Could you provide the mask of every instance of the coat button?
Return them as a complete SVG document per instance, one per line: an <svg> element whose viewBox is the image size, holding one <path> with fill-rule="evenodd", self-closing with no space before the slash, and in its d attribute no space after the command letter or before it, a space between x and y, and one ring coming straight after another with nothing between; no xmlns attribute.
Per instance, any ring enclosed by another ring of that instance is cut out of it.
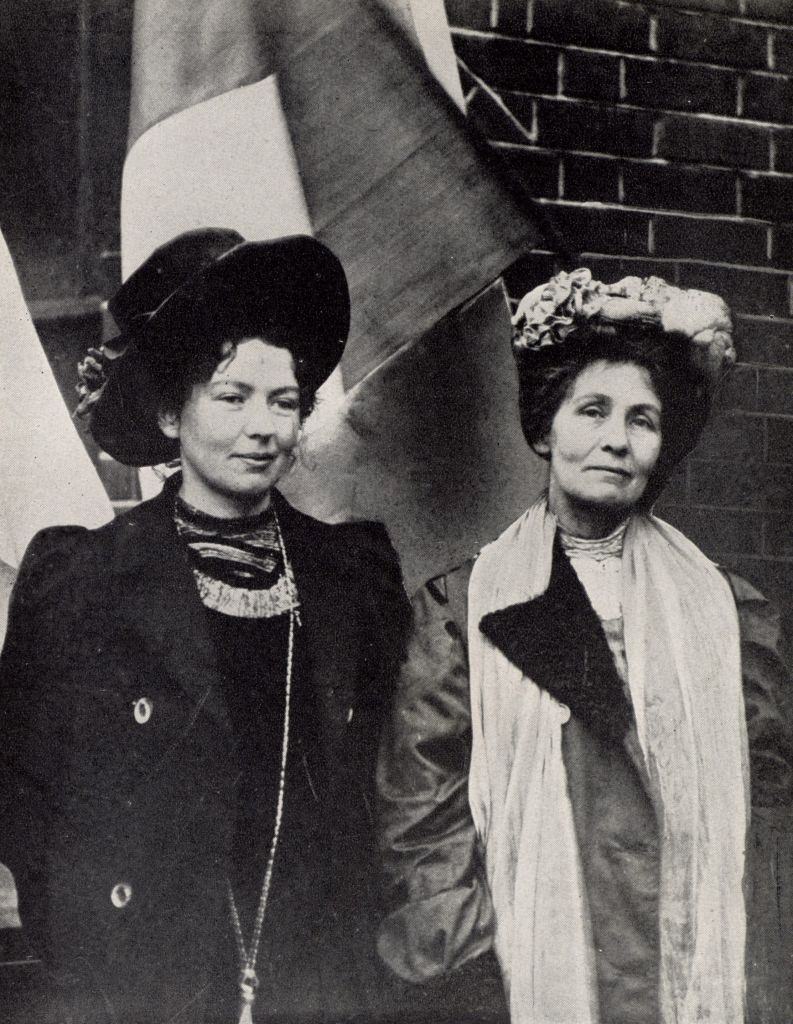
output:
<svg viewBox="0 0 793 1024"><path fill-rule="evenodd" d="M347 724L351 724L353 720L354 714L354 709L351 705L347 711L346 720Z"/></svg>
<svg viewBox="0 0 793 1024"><path fill-rule="evenodd" d="M559 718L560 724L564 725L569 721L571 717L571 713L569 708L567 705L560 702L558 705L559 713Z"/></svg>
<svg viewBox="0 0 793 1024"><path fill-rule="evenodd" d="M123 909L128 905L132 898L132 888L130 884L124 882L120 882L115 885L111 891L110 897L112 905L119 909Z"/></svg>
<svg viewBox="0 0 793 1024"><path fill-rule="evenodd" d="M141 697L135 702L133 712L135 720L138 724L146 724L151 718L153 711L153 703L148 697Z"/></svg>

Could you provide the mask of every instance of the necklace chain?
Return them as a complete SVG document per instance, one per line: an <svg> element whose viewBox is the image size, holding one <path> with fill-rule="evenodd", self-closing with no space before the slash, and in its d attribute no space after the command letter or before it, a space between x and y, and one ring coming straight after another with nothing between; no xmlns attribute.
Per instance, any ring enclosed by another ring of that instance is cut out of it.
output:
<svg viewBox="0 0 793 1024"><path fill-rule="evenodd" d="M299 622L299 616L296 607L289 610L289 627L286 668L284 707L284 723L279 774L278 791L274 827L251 937L250 946L246 948L239 912L230 879L226 878L231 916L240 967L239 984L244 1011L252 1005L258 985L256 966L275 861L282 825L290 731L290 711L295 629ZM276 524L278 539L287 577L294 584L292 569L287 557L280 526L276 514Z"/></svg>

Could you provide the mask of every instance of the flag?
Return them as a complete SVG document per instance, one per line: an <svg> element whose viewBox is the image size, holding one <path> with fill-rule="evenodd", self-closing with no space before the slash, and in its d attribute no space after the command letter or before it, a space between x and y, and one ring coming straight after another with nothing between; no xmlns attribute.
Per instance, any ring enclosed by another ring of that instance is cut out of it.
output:
<svg viewBox="0 0 793 1024"><path fill-rule="evenodd" d="M122 193L122 268L128 275L153 249L179 231L210 223L235 228L250 239L302 231L313 233L337 253L347 271L352 303L351 335L339 373L329 383L310 432L313 469L302 469L284 486L300 506L333 520L374 514L393 529L392 508L361 499L394 432L382 418L356 415L357 424L376 422L378 438L362 440L349 415L354 404L359 413L394 377L393 359L406 380L412 375L409 353L422 339L447 337L435 326L455 322L460 341L484 359L492 356L489 338L508 338L508 309L501 290L497 303L487 289L538 237L532 219L494 172L488 153L473 143L462 112L463 100L443 0L136 0L130 132ZM471 481L489 476L485 469L502 428L513 436L516 411L493 409L498 397L486 389L462 395L447 394L455 358L447 344L448 367L436 366L437 403L453 402L460 418L488 424L488 443L466 453ZM447 488L449 473L437 477L441 463L423 464L409 444L391 460L393 480L421 477L437 508L460 499ZM467 547L476 550L497 518L503 526L519 510L499 496L515 489L506 485L487 495L472 490L480 527L467 536ZM509 466L511 478L532 482L538 475L522 445ZM432 562L440 567L452 555L451 546ZM508 368L507 342L499 359ZM418 562L423 541L414 537ZM484 323L475 296L490 319ZM444 448L440 432L432 446Z"/></svg>
<svg viewBox="0 0 793 1024"><path fill-rule="evenodd" d="M16 569L30 540L39 529L56 524L78 524L90 527L100 526L112 518L112 507L97 473L71 419L43 350L26 304L8 248L0 235L0 438L0 479L3 483L0 501L0 563Z"/></svg>

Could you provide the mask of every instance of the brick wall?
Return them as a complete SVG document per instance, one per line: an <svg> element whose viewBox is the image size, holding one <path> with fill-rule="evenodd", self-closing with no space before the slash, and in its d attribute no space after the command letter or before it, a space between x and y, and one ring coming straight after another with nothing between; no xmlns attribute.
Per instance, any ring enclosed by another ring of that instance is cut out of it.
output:
<svg viewBox="0 0 793 1024"><path fill-rule="evenodd" d="M680 469L664 494L662 514L692 537L710 556L740 571L781 602L793 625L793 144L793 3L788 0L689 0L683 5L587 0L445 0L473 120L541 208L545 223L545 247L528 255L507 274L510 294L516 297L557 270L587 264L598 278L611 281L626 274L658 274L675 283L716 291L726 298L735 313L739 362L698 449Z"/></svg>

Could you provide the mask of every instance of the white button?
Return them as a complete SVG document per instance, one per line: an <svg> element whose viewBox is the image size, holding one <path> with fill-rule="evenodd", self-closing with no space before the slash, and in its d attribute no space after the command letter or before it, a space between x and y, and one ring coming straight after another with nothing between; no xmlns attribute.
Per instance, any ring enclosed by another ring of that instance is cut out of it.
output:
<svg viewBox="0 0 793 1024"><path fill-rule="evenodd" d="M128 905L132 898L132 887L128 883L122 882L115 885L111 891L110 897L112 905L119 909L123 909Z"/></svg>
<svg viewBox="0 0 793 1024"><path fill-rule="evenodd" d="M346 720L348 725L352 722L354 714L354 708L350 707L347 712Z"/></svg>
<svg viewBox="0 0 793 1024"><path fill-rule="evenodd" d="M571 714L569 707L563 703L559 703L558 706L560 714L560 724L565 724L570 720Z"/></svg>
<svg viewBox="0 0 793 1024"><path fill-rule="evenodd" d="M146 724L151 718L153 711L153 703L148 697L141 697L135 702L133 711L135 720L139 724Z"/></svg>

